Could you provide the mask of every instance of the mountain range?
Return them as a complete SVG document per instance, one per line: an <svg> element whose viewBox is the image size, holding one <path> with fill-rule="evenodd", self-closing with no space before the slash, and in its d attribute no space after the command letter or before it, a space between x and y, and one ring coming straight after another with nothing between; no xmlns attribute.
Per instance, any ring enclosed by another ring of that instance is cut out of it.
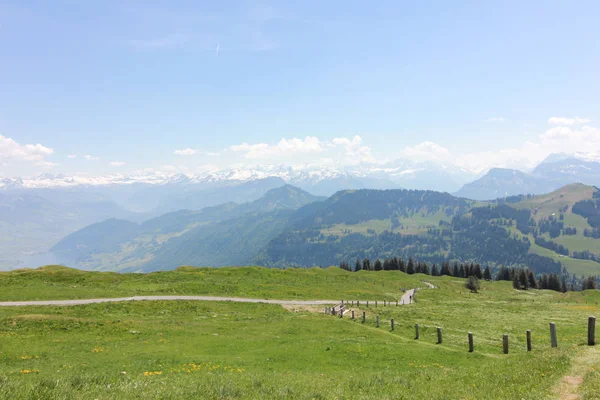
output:
<svg viewBox="0 0 600 400"><path fill-rule="evenodd" d="M66 236L88 225L112 218L123 219L138 223L168 213L184 210L196 211L230 202L241 204L255 201L271 190L286 185L291 185L317 196L328 197L339 191L365 189L401 189L433 190L452 193L456 196L476 200L489 200L522 194L537 194L548 193L570 183L579 182L592 185L600 185L600 158L594 154L552 154L530 171L493 168L480 177L453 164L399 160L382 165L361 165L339 169L331 167L311 166L300 168L285 166L264 166L255 168L214 170L199 175L189 176L182 174L139 173L126 176L117 174L97 177L70 177L62 175L44 174L30 179L8 178L0 179L0 226L6 234L0 238L0 269L18 265L31 254L44 253Z"/></svg>
<svg viewBox="0 0 600 400"><path fill-rule="evenodd" d="M368 258L372 259L397 256L435 263L447 261L474 262L494 266L527 266L537 272L560 272L564 270L578 274L595 274L600 272L600 193L595 187L573 183L546 195L524 195L486 202L479 202L440 192L419 190L345 190L325 199L313 196L302 190L289 185L270 190L261 198L245 204L228 203L198 211L181 211L166 214L139 224L123 220L112 219L91 225L66 237L51 249L64 264L85 269L142 272L171 269L184 265L205 266L246 265L263 265L271 267L298 266L326 266Z"/></svg>

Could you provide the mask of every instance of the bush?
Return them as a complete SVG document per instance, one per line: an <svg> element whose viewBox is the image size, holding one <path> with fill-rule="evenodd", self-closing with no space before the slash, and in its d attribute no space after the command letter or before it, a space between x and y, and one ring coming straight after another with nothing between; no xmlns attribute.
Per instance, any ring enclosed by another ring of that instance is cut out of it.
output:
<svg viewBox="0 0 600 400"><path fill-rule="evenodd" d="M480 288L480 283L476 276L470 275L472 276L469 276L464 286L472 292L477 293Z"/></svg>

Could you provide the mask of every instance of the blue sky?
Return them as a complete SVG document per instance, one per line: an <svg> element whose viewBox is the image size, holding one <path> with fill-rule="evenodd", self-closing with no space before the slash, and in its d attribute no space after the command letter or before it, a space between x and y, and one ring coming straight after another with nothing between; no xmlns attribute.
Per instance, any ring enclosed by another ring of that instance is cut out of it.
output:
<svg viewBox="0 0 600 400"><path fill-rule="evenodd" d="M600 64L600 4L596 1L411 2L317 1L95 1L58 0L52 1L0 1L0 176L33 175L40 172L87 173L129 172L142 168L170 166L193 172L208 165L333 162L337 164L371 163L407 157L445 162L457 161L466 168L479 171L494 165L523 168L554 151L600 151L600 80L597 72Z"/></svg>

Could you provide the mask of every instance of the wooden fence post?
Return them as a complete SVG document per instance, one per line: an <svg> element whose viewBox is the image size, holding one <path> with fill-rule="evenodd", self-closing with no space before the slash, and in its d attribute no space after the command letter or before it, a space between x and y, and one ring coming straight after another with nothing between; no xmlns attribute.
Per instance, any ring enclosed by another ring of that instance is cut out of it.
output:
<svg viewBox="0 0 600 400"><path fill-rule="evenodd" d="M398 300L396 300L396 306L398 306Z"/></svg>
<svg viewBox="0 0 600 400"><path fill-rule="evenodd" d="M469 351L469 352L473 352L474 351L474 347L473 336L472 332L468 332Z"/></svg>
<svg viewBox="0 0 600 400"><path fill-rule="evenodd" d="M344 308L342 307L340 307L339 312L340 315L339 316L340 319L343 318L344 310Z"/></svg>
<svg viewBox="0 0 600 400"><path fill-rule="evenodd" d="M509 350L508 334L504 334L503 337L503 350L504 354L508 354Z"/></svg>
<svg viewBox="0 0 600 400"><path fill-rule="evenodd" d="M369 302L367 299L366 304L367 309L369 306Z"/></svg>
<svg viewBox="0 0 600 400"><path fill-rule="evenodd" d="M595 316L590 316L588 319L588 345L590 346L594 346L595 344L595 323L596 319Z"/></svg>
<svg viewBox="0 0 600 400"><path fill-rule="evenodd" d="M378 304L377 300L376 302L375 300L375 306L377 309Z"/></svg>
<svg viewBox="0 0 600 400"><path fill-rule="evenodd" d="M551 342L551 347L557 347L557 341L556 328L556 324L552 322L549 324L550 328Z"/></svg>
<svg viewBox="0 0 600 400"><path fill-rule="evenodd" d="M355 318L355 312L353 309L351 312L351 319L354 320Z"/></svg>
<svg viewBox="0 0 600 400"><path fill-rule="evenodd" d="M419 339L419 326L417 322L415 325L415 339Z"/></svg>
<svg viewBox="0 0 600 400"><path fill-rule="evenodd" d="M527 346L527 350L528 352L532 350L531 333L531 331L529 330L526 331Z"/></svg>
<svg viewBox="0 0 600 400"><path fill-rule="evenodd" d="M437 333L438 339L437 344L441 344L442 342L442 329L441 327L437 327Z"/></svg>
<svg viewBox="0 0 600 400"><path fill-rule="evenodd" d="M357 300L357 305L358 309L360 306L360 302L361 301Z"/></svg>
<svg viewBox="0 0 600 400"><path fill-rule="evenodd" d="M362 322L365 323L366 321L366 312L363 311L363 317Z"/></svg>
<svg viewBox="0 0 600 400"><path fill-rule="evenodd" d="M391 331L394 331L395 327L394 319L391 319Z"/></svg>
<svg viewBox="0 0 600 400"><path fill-rule="evenodd" d="M379 323L380 319L378 318L380 318L378 314L376 317L376 326L378 329L380 325L380 321Z"/></svg>

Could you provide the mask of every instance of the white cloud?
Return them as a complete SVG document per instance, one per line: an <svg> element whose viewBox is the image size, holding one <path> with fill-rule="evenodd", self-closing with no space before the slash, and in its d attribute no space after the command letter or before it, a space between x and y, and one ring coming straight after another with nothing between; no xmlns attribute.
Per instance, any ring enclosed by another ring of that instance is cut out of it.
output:
<svg viewBox="0 0 600 400"><path fill-rule="evenodd" d="M485 122L494 123L503 122L506 120L502 117L491 117L484 120Z"/></svg>
<svg viewBox="0 0 600 400"><path fill-rule="evenodd" d="M69 155L66 157L69 159L76 159L77 157L77 155L73 154Z"/></svg>
<svg viewBox="0 0 600 400"><path fill-rule="evenodd" d="M363 162L367 162L370 163L376 161L372 154L371 148L366 146L362 146L362 138L356 134L351 140L347 138L334 138L332 142L333 146L343 146L345 152L345 156L348 157L351 164L355 164Z"/></svg>
<svg viewBox="0 0 600 400"><path fill-rule="evenodd" d="M110 162L109 165L115 167L120 167L125 165L125 162L119 161L112 161L114 162Z"/></svg>
<svg viewBox="0 0 600 400"><path fill-rule="evenodd" d="M94 156L87 154L89 155L84 155L83 158L89 161L94 161L99 160L99 157Z"/></svg>
<svg viewBox="0 0 600 400"><path fill-rule="evenodd" d="M250 159L255 159L269 157L276 157L286 154L322 152L325 148L325 144L315 137L308 136L304 139L293 138L291 139L281 139L277 145L271 145L264 143L253 144L243 143L239 145L230 146L229 150L240 153L245 153L243 157Z"/></svg>
<svg viewBox="0 0 600 400"><path fill-rule="evenodd" d="M582 118L575 116L577 117L572 118L556 117L552 117L548 119L548 123L552 125L578 125L585 124L591 122L591 120L586 118Z"/></svg>
<svg viewBox="0 0 600 400"><path fill-rule="evenodd" d="M194 155L198 153L198 150L187 148L188 149L176 150L175 150L173 154L175 155L184 156L189 156Z"/></svg>
<svg viewBox="0 0 600 400"><path fill-rule="evenodd" d="M174 155L183 156L201 155L215 157L220 155L220 153L216 152L211 152L194 149L189 148L185 148L187 149L175 150L173 153Z"/></svg>
<svg viewBox="0 0 600 400"><path fill-rule="evenodd" d="M423 161L444 162L448 162L454 159L449 150L435 143L427 141L412 147L406 147L401 153L402 157Z"/></svg>
<svg viewBox="0 0 600 400"><path fill-rule="evenodd" d="M54 150L39 144L29 144L21 145L13 139L0 135L0 158L7 159L12 159L24 161L39 161L44 159L44 158L53 154Z"/></svg>

